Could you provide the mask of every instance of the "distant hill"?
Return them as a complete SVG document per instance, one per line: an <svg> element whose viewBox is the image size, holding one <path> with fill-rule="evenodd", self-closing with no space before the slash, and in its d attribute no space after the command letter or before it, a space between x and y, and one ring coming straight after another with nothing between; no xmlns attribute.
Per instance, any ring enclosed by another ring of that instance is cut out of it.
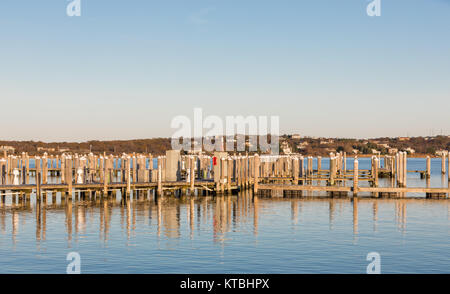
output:
<svg viewBox="0 0 450 294"><path fill-rule="evenodd" d="M90 152L97 153L101 153L105 152L109 154L112 153L116 154L136 152L137 153L151 153L157 155L164 154L166 150L171 149L171 143L170 138L155 138L151 139L127 140L101 141L89 141L80 143L68 142L54 142L50 143L29 141L0 141L0 146L10 146L15 148L15 153L27 152L31 155L44 152L53 153L59 153L67 151L75 153L86 153Z"/></svg>
<svg viewBox="0 0 450 294"><path fill-rule="evenodd" d="M312 155L321 155L325 156L332 152L336 152L343 151L350 155L355 154L366 155L373 154L374 150L383 154L388 154L396 149L406 151L413 155L419 156L427 154L434 155L441 150L450 150L450 136L418 137L383 138L365 139L319 138L284 135L279 137L280 147L280 153L287 152L298 153ZM160 155L165 154L165 151L171 149L171 138L153 138L151 139L121 140L105 141L90 141L78 143L74 142L54 142L50 143L30 141L0 141L0 153L6 148L10 154L14 149L14 153L19 154L23 152L27 152L31 155L40 154L46 152L50 154L56 154L64 152L81 153L86 153L90 152L97 153L119 154L124 153L150 153L154 155Z"/></svg>

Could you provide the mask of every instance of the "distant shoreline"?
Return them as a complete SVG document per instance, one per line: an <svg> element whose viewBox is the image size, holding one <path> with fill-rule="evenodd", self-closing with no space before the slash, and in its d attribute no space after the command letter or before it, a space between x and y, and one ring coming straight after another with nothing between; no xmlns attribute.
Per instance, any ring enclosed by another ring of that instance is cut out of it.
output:
<svg viewBox="0 0 450 294"><path fill-rule="evenodd" d="M297 135L283 135L279 137L280 146L279 153L284 155L289 153L326 157L332 152L346 152L347 157L370 157L379 154L376 152L381 152L382 156L395 154L398 151L408 151L408 157L415 158L440 157L439 152L450 150L450 136L381 138L367 139L314 138ZM97 154L108 153L106 154L139 153L143 154L150 153L153 155L163 155L168 150L172 150L171 138L154 138L150 139L122 140L97 141L95 140L83 142L51 142L49 143L37 141L14 141L0 140L0 152L2 156L5 150L10 154L20 154L25 152L31 155L47 153L48 154L76 153L81 154L87 154L91 152ZM249 144L253 138L247 137L246 140Z"/></svg>
<svg viewBox="0 0 450 294"><path fill-rule="evenodd" d="M407 157L410 158L424 158L424 159L428 156L430 156L430 158L441 158L441 156L428 154L408 154ZM348 155L347 153L347 157L353 157L358 156L356 157L366 158L374 156L379 156L375 154L356 154ZM392 157L392 154L381 154L380 156L382 157L391 155Z"/></svg>

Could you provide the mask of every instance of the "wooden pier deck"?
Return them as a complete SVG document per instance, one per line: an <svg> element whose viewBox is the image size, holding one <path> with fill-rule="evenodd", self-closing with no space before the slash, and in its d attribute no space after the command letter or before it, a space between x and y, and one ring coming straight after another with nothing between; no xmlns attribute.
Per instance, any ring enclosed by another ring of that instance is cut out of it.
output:
<svg viewBox="0 0 450 294"><path fill-rule="evenodd" d="M324 186L302 185L288 185L266 184L260 184L259 187L260 190L274 190L297 191L306 191L327 192L359 192L382 193L440 193L444 194L446 193L450 193L450 188L433 188L411 187L357 187L356 191L353 187L345 186Z"/></svg>

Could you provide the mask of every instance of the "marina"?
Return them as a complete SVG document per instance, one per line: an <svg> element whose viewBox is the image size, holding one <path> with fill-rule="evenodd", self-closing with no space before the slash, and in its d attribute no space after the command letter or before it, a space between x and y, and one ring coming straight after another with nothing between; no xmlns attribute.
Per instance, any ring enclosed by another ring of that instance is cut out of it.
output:
<svg viewBox="0 0 450 294"><path fill-rule="evenodd" d="M437 198L448 199L450 178L447 174L448 158L444 155L440 158L442 181L441 187L431 186L431 157L421 160L421 169L408 170L408 160L406 152L400 152L392 156L374 156L364 159L369 166L360 168L358 157L348 158L345 152L331 153L329 158L295 155L244 155L219 152L209 155L182 155L180 151L168 150L165 155L153 158L151 154L123 154L122 156L85 154L47 156L47 154L31 157L24 153L20 156L6 155L0 160L1 179L0 184L2 203L6 202L6 197L16 197L18 201L29 201L31 193L35 194L38 202L50 195L71 199L76 192L83 198L109 197L120 192L122 199L152 195L159 196L172 195L176 196L185 195L205 196L210 195L230 195L249 188L257 195L266 197L311 196L316 192L332 197L357 197L359 196L400 198L409 193L419 193L428 198ZM407 174L418 174L425 184L421 186L407 185Z"/></svg>

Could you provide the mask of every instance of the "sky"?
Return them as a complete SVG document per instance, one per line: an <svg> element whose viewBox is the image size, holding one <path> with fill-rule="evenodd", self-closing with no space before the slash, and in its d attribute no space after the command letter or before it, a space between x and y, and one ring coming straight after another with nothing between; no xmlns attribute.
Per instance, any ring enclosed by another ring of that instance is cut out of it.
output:
<svg viewBox="0 0 450 294"><path fill-rule="evenodd" d="M381 0L381 17L369 17L366 12L368 0L146 0L81 0L81 16L68 17L65 9L71 0L1 0L0 5L0 140L71 141L133 139L171 136L177 130L170 127L173 117L183 115L193 118L194 108L201 108L204 115L229 116L279 116L281 134L299 133L304 136L368 138L386 136L450 135L450 0Z"/></svg>

